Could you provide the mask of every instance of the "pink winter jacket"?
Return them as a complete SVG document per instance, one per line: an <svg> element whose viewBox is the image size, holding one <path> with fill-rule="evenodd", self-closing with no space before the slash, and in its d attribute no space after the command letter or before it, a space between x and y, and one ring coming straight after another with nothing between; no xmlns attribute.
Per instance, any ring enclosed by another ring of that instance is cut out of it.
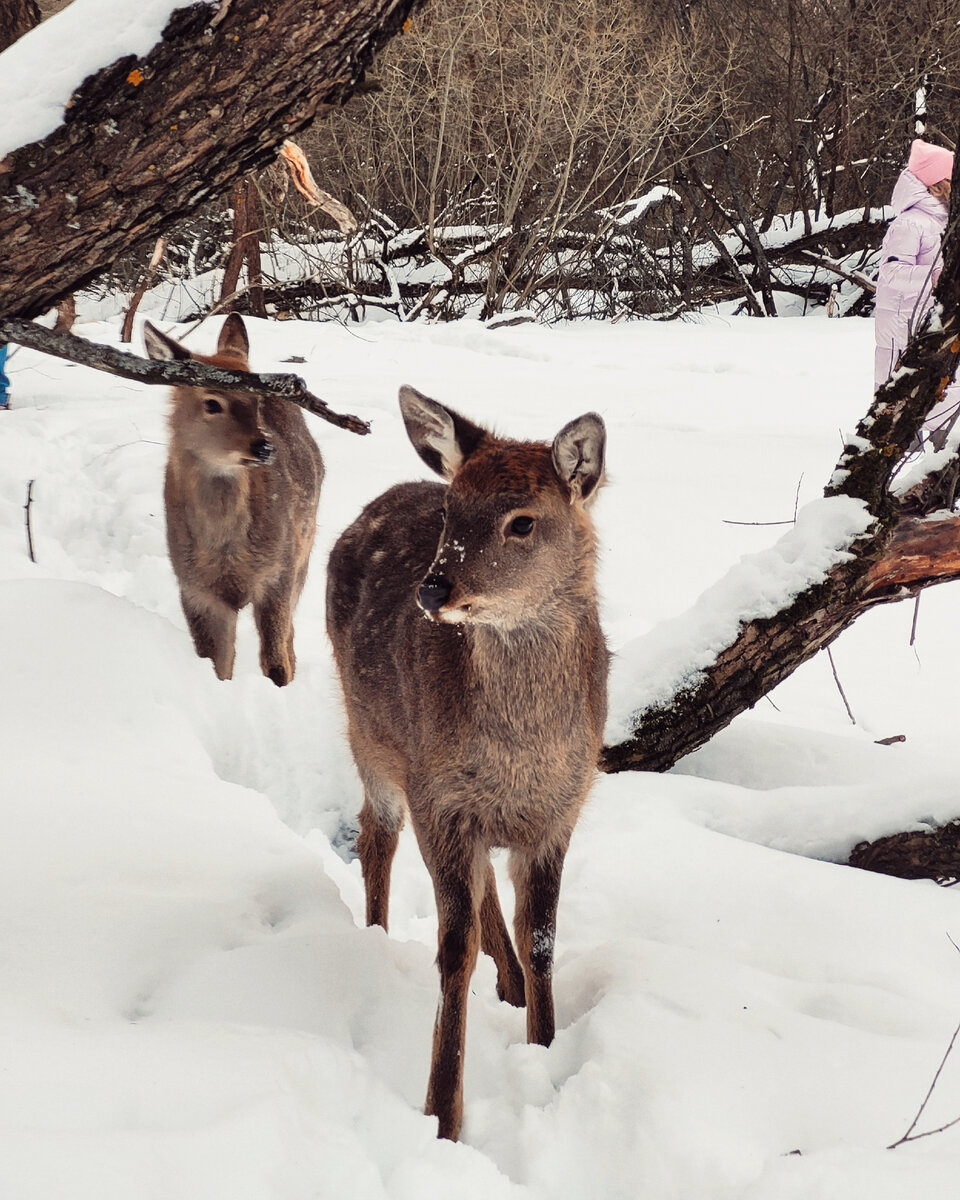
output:
<svg viewBox="0 0 960 1200"><path fill-rule="evenodd" d="M909 170L903 170L895 186L891 203L897 214L889 227L883 242L875 302L875 389L887 380L897 365L897 361L910 336L931 305L933 285L942 265L940 246L948 215L946 209ZM954 383L924 421L924 431L935 429L960 403L960 384Z"/></svg>

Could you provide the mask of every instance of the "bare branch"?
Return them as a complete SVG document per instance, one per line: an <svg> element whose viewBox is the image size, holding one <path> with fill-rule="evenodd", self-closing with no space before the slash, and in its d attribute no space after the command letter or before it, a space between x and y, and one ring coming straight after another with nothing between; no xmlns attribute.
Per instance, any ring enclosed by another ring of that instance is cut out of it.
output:
<svg viewBox="0 0 960 1200"><path fill-rule="evenodd" d="M35 479L29 479L24 507L25 515L25 525L29 557L31 562L36 564L31 519L31 511L33 499L33 490Z"/></svg>
<svg viewBox="0 0 960 1200"><path fill-rule="evenodd" d="M139 282L125 314L121 332L121 342L130 343L132 338L135 315L144 296L155 281L159 268L166 250L166 241L162 237L157 239L150 261Z"/></svg>
<svg viewBox="0 0 960 1200"><path fill-rule="evenodd" d="M856 725L856 720L850 706L845 692L838 674L833 656L831 647L827 646L827 652L828 658L836 685L848 716L852 724Z"/></svg>
<svg viewBox="0 0 960 1200"><path fill-rule="evenodd" d="M811 250L801 250L803 254L825 269L857 285L872 294L876 293L876 283L860 271L847 269L832 259Z"/></svg>
<svg viewBox="0 0 960 1200"><path fill-rule="evenodd" d="M303 379L297 375L274 373L266 374L229 370L190 360L150 360L107 346L97 345L70 334L57 334L30 321L13 318L0 319L0 341L14 342L32 349L139 382L150 384L201 386L269 395L287 400L340 428L359 434L369 434L369 424L356 416L337 413L308 390Z"/></svg>
<svg viewBox="0 0 960 1200"><path fill-rule="evenodd" d="M960 1034L960 1025L958 1025L936 1071L926 1094L914 1118L906 1132L897 1140L885 1148L894 1149L901 1145L945 1131L960 1122L960 1117L955 1118L938 1128L918 1134L913 1133L931 1098L941 1074Z"/></svg>

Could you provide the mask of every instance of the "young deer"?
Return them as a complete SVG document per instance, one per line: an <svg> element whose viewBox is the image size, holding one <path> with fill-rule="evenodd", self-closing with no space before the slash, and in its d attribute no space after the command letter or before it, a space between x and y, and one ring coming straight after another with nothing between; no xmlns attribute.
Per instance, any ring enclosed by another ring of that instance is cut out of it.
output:
<svg viewBox="0 0 960 1200"><path fill-rule="evenodd" d="M406 386L399 400L408 435L422 459L449 482L398 484L368 505L335 544L328 567L327 620L345 698L350 743L364 788L358 847L366 889L367 922L387 928L390 867L406 807L433 881L438 912L438 965L442 981L425 1112L439 1117L439 1136L456 1140L462 1118L462 1075L468 986L480 947L496 961L499 997L527 1009L527 1040L549 1046L555 1031L551 980L556 913L562 865L573 829L595 774L605 718L608 655L599 623L595 582L595 537L587 507L602 481L606 430L600 417L589 413L566 425L551 445L503 440ZM508 847L516 897L515 930L519 962L504 923L489 855L492 847Z"/></svg>
<svg viewBox="0 0 960 1200"><path fill-rule="evenodd" d="M237 612L252 603L259 635L261 669L279 687L294 677L293 612L304 583L315 532L316 512L323 473L323 459L298 407L282 399L216 389L178 386L172 390L169 451L164 490L169 555L179 584L182 606L198 656L210 658L219 679L232 678ZM148 355L155 359L189 359L236 370L248 370L248 337L241 317L232 313L224 323L215 356L195 355L147 322L143 328Z"/></svg>

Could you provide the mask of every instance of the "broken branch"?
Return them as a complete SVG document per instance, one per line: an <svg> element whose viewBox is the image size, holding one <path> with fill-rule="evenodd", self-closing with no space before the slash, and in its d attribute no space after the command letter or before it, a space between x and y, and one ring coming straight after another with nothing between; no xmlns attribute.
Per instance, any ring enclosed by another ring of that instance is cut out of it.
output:
<svg viewBox="0 0 960 1200"><path fill-rule="evenodd" d="M805 250L801 252L820 266L836 275L854 283L872 295L876 293L876 283L860 271L847 269L834 260L810 250Z"/></svg>
<svg viewBox="0 0 960 1200"><path fill-rule="evenodd" d="M112 347L91 343L72 334L57 334L31 321L14 318L0 319L0 341L7 341L141 383L196 386L269 395L289 401L336 426L358 434L367 434L371 430L368 423L353 415L337 413L308 390L303 379L297 375L276 373L262 374L215 367L192 360L155 361L146 359Z"/></svg>

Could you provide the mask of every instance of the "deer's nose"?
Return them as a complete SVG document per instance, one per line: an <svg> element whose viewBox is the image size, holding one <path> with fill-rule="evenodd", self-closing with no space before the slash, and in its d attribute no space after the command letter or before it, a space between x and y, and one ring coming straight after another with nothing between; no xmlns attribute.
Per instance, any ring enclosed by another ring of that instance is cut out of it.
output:
<svg viewBox="0 0 960 1200"><path fill-rule="evenodd" d="M442 575L432 574L426 577L419 587L417 595L420 606L427 612L436 612L447 602L452 590L452 585Z"/></svg>
<svg viewBox="0 0 960 1200"><path fill-rule="evenodd" d="M251 455L259 462L264 464L270 462L275 452L275 447L263 437L252 442L250 447Z"/></svg>

